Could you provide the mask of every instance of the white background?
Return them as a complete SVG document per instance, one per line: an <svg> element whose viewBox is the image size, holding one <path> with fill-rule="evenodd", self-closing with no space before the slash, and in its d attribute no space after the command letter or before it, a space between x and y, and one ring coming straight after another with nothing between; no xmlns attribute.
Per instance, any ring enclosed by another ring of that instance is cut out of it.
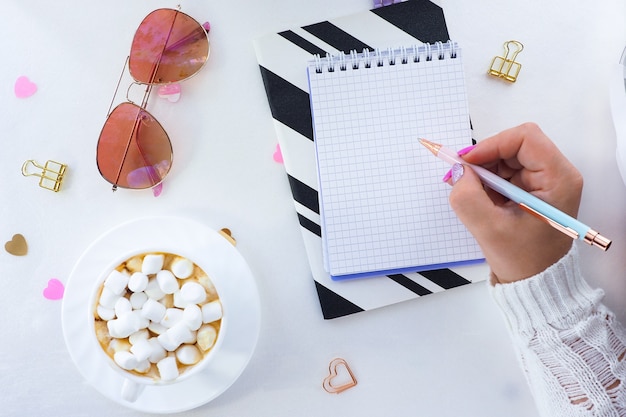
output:
<svg viewBox="0 0 626 417"><path fill-rule="evenodd" d="M368 0L181 1L182 10L202 21L211 21L211 56L203 71L183 84L182 99L174 105L154 96L149 107L171 136L176 160L158 199L149 191L111 191L95 166L95 145L136 26L146 14L157 7L174 7L179 3L156 0L59 1L7 0L0 15L0 35L4 42L0 70L0 188L1 244L20 232L29 241L29 255L19 258L0 250L0 282L2 286L0 369L0 415L142 416L106 398L83 381L65 349L61 324L61 301L46 300L41 293L51 277L65 282L80 255L94 239L121 222L151 214L173 214L201 220L213 228L229 227L256 277L262 302L262 327L258 347L247 369L232 387L214 401L185 415L262 416L374 415L451 416L532 416L537 414L502 321L483 283L331 321L323 320L308 267L284 169L273 160L276 138L251 40L262 35L370 9ZM615 241L609 253L582 246L583 270L589 281L606 289L606 302L626 323L625 190L614 161L615 137L609 107L608 75L626 45L626 5L620 0L598 2L538 1L473 2L442 0L451 37L462 44L474 133L477 139L525 121L537 121L582 172L586 181L579 218ZM26 159L61 161L70 166L60 194L40 189L35 178L23 178L19 169ZM502 54L502 43L513 38L525 43L518 60L523 65L518 82L512 85L484 75L493 56ZM331 358L345 357L360 383L340 395L329 395L320 387ZM14 97L14 81L24 74L38 85L38 92L27 100Z"/></svg>

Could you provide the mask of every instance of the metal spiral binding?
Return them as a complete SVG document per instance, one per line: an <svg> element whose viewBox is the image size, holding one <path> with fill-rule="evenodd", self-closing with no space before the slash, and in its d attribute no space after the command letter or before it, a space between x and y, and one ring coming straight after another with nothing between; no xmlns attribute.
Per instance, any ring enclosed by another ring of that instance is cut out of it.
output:
<svg viewBox="0 0 626 417"><path fill-rule="evenodd" d="M457 57L457 43L449 40L445 43L438 41L433 44L429 43L407 47L391 48L384 49L376 48L372 51L366 48L360 53L353 49L347 54L342 51L336 55L328 53L323 58L318 54L314 54L314 67L316 73L340 71L355 70L362 68L370 68L374 66L396 65L397 62L401 64L416 63L435 60L454 59Z"/></svg>

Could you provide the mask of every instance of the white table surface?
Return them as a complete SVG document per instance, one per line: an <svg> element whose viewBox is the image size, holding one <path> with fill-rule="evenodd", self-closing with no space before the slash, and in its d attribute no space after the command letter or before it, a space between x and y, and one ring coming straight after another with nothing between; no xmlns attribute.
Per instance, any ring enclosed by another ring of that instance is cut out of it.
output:
<svg viewBox="0 0 626 417"><path fill-rule="evenodd" d="M257 280L262 304L261 339L247 368L233 386L215 400L184 415L263 416L378 415L463 416L532 416L537 414L501 318L482 283L331 321L322 320L284 170L273 158L276 138L251 40L261 35L369 9L369 0L181 1L183 10L201 21L211 21L212 54L202 73L184 83L182 99L174 105L154 96L149 107L171 136L175 154L174 166L158 199L151 192L111 191L94 165L96 141L136 26L149 11L159 7L175 7L177 3L158 0L57 1L7 0L0 15L0 37L4 40L0 71L0 142L0 239L6 243L16 232L26 236L29 254L18 258L0 249L0 280L2 284L0 370L0 415L131 416L145 415L109 400L84 381L71 360L64 343L61 322L61 301L44 299L42 292L51 277L65 283L77 259L95 238L124 221L148 215L172 214L200 220L213 228L230 227ZM580 218L615 241L609 253L581 246L583 269L589 281L606 289L606 302L626 323L625 190L614 161L615 137L609 107L608 74L626 44L626 5L620 0L598 2L542 1L475 2L442 0L451 37L463 44L471 114L477 139L525 121L537 121L582 172L586 180ZM61 161L70 166L61 193L39 189L36 179L21 177L20 166L26 159ZM484 75L492 58L502 53L502 42L514 38L526 46L518 59L523 65L518 82L511 85ZM336 396L325 392L321 385L331 358L345 357L359 381L357 386ZM14 97L14 81L24 74L39 86L36 94L23 100Z"/></svg>

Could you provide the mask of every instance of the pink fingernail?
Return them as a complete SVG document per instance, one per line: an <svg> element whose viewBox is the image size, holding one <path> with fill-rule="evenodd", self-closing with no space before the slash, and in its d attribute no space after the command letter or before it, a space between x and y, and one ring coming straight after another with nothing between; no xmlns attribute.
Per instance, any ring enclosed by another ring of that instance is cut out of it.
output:
<svg viewBox="0 0 626 417"><path fill-rule="evenodd" d="M442 179L442 182L448 182L452 176L452 169L450 169L444 176Z"/></svg>
<svg viewBox="0 0 626 417"><path fill-rule="evenodd" d="M457 154L460 156L464 155L468 153L474 149L476 145L472 145L467 147L466 147L458 151Z"/></svg>
<svg viewBox="0 0 626 417"><path fill-rule="evenodd" d="M462 177L464 173L464 169L463 165L456 163L458 164L454 164L451 171L452 171L452 184L456 184L458 180Z"/></svg>

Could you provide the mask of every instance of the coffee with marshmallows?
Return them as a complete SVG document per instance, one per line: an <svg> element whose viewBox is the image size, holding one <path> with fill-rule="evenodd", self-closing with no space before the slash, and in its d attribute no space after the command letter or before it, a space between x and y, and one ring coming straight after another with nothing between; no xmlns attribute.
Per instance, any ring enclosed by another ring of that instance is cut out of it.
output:
<svg viewBox="0 0 626 417"><path fill-rule="evenodd" d="M221 329L223 312L219 297L208 275L197 265L185 257L170 253L155 252L136 255L122 262L107 275L98 291L94 305L94 328L100 346L118 367L133 374L165 382L172 381L203 360L214 347Z"/></svg>

